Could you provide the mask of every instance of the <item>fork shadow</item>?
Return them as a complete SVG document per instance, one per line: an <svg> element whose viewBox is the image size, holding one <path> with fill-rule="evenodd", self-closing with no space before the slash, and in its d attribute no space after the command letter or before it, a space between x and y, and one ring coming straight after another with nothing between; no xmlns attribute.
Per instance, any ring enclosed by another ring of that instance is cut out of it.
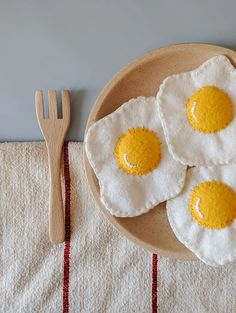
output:
<svg viewBox="0 0 236 313"><path fill-rule="evenodd" d="M82 120L84 103L86 93L86 89L78 89L80 90L71 89L70 91L71 105L71 121L69 130L66 137L67 140L79 141L83 133L82 124L83 126L83 118Z"/></svg>

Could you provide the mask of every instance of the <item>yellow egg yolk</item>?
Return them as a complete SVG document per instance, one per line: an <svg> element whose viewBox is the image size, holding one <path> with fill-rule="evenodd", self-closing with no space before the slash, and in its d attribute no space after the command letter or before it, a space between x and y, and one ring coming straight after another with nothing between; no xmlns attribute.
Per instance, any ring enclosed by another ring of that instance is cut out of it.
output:
<svg viewBox="0 0 236 313"><path fill-rule="evenodd" d="M233 104L231 99L227 93L217 87L213 86L206 86L197 90L188 100L186 109L187 111L187 116L190 123L195 130L205 133L214 133L221 130L225 128L229 125L233 118Z"/></svg>
<svg viewBox="0 0 236 313"><path fill-rule="evenodd" d="M161 146L160 141L156 134L152 131L146 128L139 127L130 129L123 135L118 139L115 150L115 156L117 161L119 165L126 173L134 175L143 175L148 173L154 170L158 165L160 161L161 155Z"/></svg>
<svg viewBox="0 0 236 313"><path fill-rule="evenodd" d="M229 226L234 220L236 216L236 194L233 189L229 186L221 182L215 181L207 181L196 186L191 193L189 204L189 207L194 220L199 224L204 227L212 229L220 229Z"/></svg>

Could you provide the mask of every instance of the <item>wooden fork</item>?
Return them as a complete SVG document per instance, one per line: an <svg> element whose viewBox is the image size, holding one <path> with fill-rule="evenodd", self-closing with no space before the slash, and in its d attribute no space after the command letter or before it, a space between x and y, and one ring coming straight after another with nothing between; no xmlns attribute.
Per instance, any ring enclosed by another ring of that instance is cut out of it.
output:
<svg viewBox="0 0 236 313"><path fill-rule="evenodd" d="M46 142L48 157L50 176L50 188L49 211L49 238L52 243L62 243L65 239L64 213L61 186L61 177L60 173L62 149L66 133L69 127L70 121L70 98L68 90L62 90L61 94L62 96L62 119L58 119L57 108L57 104L56 91L51 89L48 93L49 117L50 118L46 119L44 113L43 91L36 91L35 96L36 113L39 125Z"/></svg>

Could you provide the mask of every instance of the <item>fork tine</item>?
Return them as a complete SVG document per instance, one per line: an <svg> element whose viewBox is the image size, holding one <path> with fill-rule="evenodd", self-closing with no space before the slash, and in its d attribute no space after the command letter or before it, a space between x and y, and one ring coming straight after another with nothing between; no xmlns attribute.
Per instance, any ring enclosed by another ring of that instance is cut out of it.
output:
<svg viewBox="0 0 236 313"><path fill-rule="evenodd" d="M67 90L62 90L61 94L62 96L62 118L68 120L69 122L70 118L70 98L69 91Z"/></svg>
<svg viewBox="0 0 236 313"><path fill-rule="evenodd" d="M37 117L39 121L45 120L44 119L44 109L43 94L42 90L37 90L35 93L35 104Z"/></svg>
<svg viewBox="0 0 236 313"><path fill-rule="evenodd" d="M57 100L56 91L54 90L49 90L48 93L48 97L49 113L49 118L51 119L55 119L53 120L57 119Z"/></svg>

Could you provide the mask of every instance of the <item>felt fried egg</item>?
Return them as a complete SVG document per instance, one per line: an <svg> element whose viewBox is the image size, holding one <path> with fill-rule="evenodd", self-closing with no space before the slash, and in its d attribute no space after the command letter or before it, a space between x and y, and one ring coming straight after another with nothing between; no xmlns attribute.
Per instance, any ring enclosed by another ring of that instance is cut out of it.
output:
<svg viewBox="0 0 236 313"><path fill-rule="evenodd" d="M190 168L187 173L185 185L180 194L175 198L167 201L167 213L170 224L176 236L181 242L201 259L204 263L214 266L223 265L236 259L236 178L235 180L236 165L222 165L224 166L201 167Z"/></svg>
<svg viewBox="0 0 236 313"><path fill-rule="evenodd" d="M182 73L168 77L164 80L157 95L157 102L160 116L169 149L173 157L184 164L191 166L227 164L236 160L236 146L234 140L236 136L236 73L235 69L227 57L220 55L210 59L193 71Z"/></svg>
<svg viewBox="0 0 236 313"><path fill-rule="evenodd" d="M122 217L129 217L141 215L160 203L177 195L183 187L186 171L186 167L179 162L175 161L169 153L156 106L155 97L138 97L127 102L114 112L93 124L88 131L85 140L85 148L88 159L99 181L101 201L111 214Z"/></svg>

